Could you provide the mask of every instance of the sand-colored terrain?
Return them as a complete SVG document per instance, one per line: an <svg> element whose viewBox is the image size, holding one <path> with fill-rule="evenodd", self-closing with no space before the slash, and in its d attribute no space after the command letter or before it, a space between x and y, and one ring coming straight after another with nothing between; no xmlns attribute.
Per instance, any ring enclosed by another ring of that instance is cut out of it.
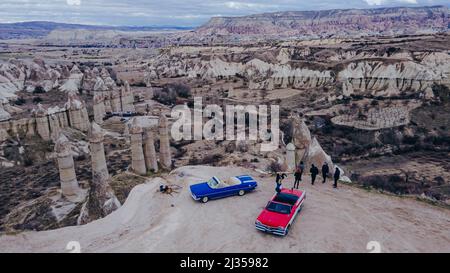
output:
<svg viewBox="0 0 450 273"><path fill-rule="evenodd" d="M304 209L297 219L287 237L283 238L261 233L254 229L254 220L273 193L274 184L271 177L262 178L257 172L236 168L194 166L181 168L175 171L167 178L169 182L183 186L182 190L172 196L163 194L157 192L159 185L164 182L160 177L133 189L125 204L118 210L105 218L83 226L69 227L57 230L40 232L26 232L15 235L5 235L0 237L0 252L67 252L66 246L69 241L80 241L82 252L368 252L366 248L368 241L379 241L383 252L450 252L450 211L410 199L393 197L367 191L350 186L342 185L336 190L331 187L331 183L324 184L320 182L313 186L306 181L301 184L307 192L307 199ZM232 197L201 204L193 201L189 193L188 184L206 179L213 175L225 177L245 173L252 175L259 181L259 189L243 197ZM285 183L288 187L293 182L288 178Z"/></svg>

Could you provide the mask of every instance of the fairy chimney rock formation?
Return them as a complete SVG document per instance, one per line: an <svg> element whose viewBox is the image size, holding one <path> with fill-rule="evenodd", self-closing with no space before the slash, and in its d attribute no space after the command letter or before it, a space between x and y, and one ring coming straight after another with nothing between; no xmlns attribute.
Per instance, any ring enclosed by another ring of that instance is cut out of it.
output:
<svg viewBox="0 0 450 273"><path fill-rule="evenodd" d="M310 144L312 139L311 138L311 134L308 127L307 126L304 121L300 117L296 116L295 116L291 119L292 121L292 132L293 144L296 148L296 156L298 160L302 160L305 155L306 150L307 148Z"/></svg>
<svg viewBox="0 0 450 273"><path fill-rule="evenodd" d="M160 163L163 169L170 170L172 166L172 160L170 147L170 143L168 126L168 122L167 118L163 115L161 115L159 122L160 145Z"/></svg>
<svg viewBox="0 0 450 273"><path fill-rule="evenodd" d="M110 73L109 72L106 68L103 68L99 74L100 78L102 79L103 83L99 82L99 84L103 90L101 91L112 90L116 87L116 83L115 82L111 77Z"/></svg>
<svg viewBox="0 0 450 273"><path fill-rule="evenodd" d="M36 121L36 130L38 134L42 139L46 140L50 140L50 130L48 118L47 114L48 114L46 109L44 109L42 105L38 103L37 109L33 110Z"/></svg>
<svg viewBox="0 0 450 273"><path fill-rule="evenodd" d="M65 103L65 107L68 111L70 126L81 131L86 132L89 130L89 120L87 112L87 110L83 101L79 98L75 92L70 92L68 96L68 100L66 104Z"/></svg>
<svg viewBox="0 0 450 273"><path fill-rule="evenodd" d="M150 128L146 128L144 131L144 153L146 168L154 172L158 172L158 168L157 157L154 142L154 138L153 133Z"/></svg>
<svg viewBox="0 0 450 273"><path fill-rule="evenodd" d="M133 112L135 111L134 102L134 96L132 92L129 84L128 81L125 81L124 85L122 88L121 92L122 110L125 112Z"/></svg>
<svg viewBox="0 0 450 273"><path fill-rule="evenodd" d="M104 101L105 108L105 112L108 113L113 112L112 107L111 100L111 96L112 96L111 92L107 91L109 92L102 92Z"/></svg>
<svg viewBox="0 0 450 273"><path fill-rule="evenodd" d="M97 123L93 122L90 127L89 132L89 138L92 166L92 171L93 175L97 174L101 174L105 177L109 177L109 173L107 167L104 148L103 142L104 140L104 134L102 129ZM107 182L109 181L104 181Z"/></svg>
<svg viewBox="0 0 450 273"><path fill-rule="evenodd" d="M121 97L121 95L119 91L113 91L111 94L111 108L113 112L122 112Z"/></svg>
<svg viewBox="0 0 450 273"><path fill-rule="evenodd" d="M289 143L286 147L286 162L288 171L292 171L295 169L296 163L296 158L295 151L296 149L294 144L293 143Z"/></svg>
<svg viewBox="0 0 450 273"><path fill-rule="evenodd" d="M94 220L105 217L120 207L121 205L114 193L110 185L110 181L111 179L107 168L103 143L104 136L103 131L99 125L93 122L89 129L89 138L91 154L92 172L92 180L90 184L90 188L88 197L81 210L80 215L77 221L78 225L86 224Z"/></svg>
<svg viewBox="0 0 450 273"><path fill-rule="evenodd" d="M106 113L104 99L103 95L96 93L93 98L93 103L94 121L98 124L102 124L103 122L103 118L104 118Z"/></svg>
<svg viewBox="0 0 450 273"><path fill-rule="evenodd" d="M52 140L57 140L61 132L61 128L59 119L57 115L53 114L52 115L48 115L48 119L50 128L50 135Z"/></svg>
<svg viewBox="0 0 450 273"><path fill-rule="evenodd" d="M134 118L132 123L129 129L131 146L132 158L132 168L135 173L142 175L146 175L147 172L146 167L143 149L143 138L142 134L143 130L139 125L136 118Z"/></svg>
<svg viewBox="0 0 450 273"><path fill-rule="evenodd" d="M325 153L318 141L317 138L311 136L309 129L303 120L296 116L292 118L293 132L293 143L297 150L296 155L297 160L301 161L302 160L306 162L309 167L312 163L320 168L326 161L330 168L331 173L335 172L334 171L334 165L329 155Z"/></svg>
<svg viewBox="0 0 450 273"><path fill-rule="evenodd" d="M102 78L98 77L97 76L93 89L94 92L99 91L108 91L108 88Z"/></svg>
<svg viewBox="0 0 450 273"><path fill-rule="evenodd" d="M57 155L57 159L60 177L61 189L62 195L68 199L72 201L76 201L80 192L79 185L76 176L74 165L73 155L72 155L70 142L64 134L60 134L60 136L55 144L55 151Z"/></svg>
<svg viewBox="0 0 450 273"><path fill-rule="evenodd" d="M313 164L319 168L326 162L327 162L331 173L334 173L334 165L329 155L325 153L318 141L314 136L310 145L307 150L306 156L309 167L312 163Z"/></svg>

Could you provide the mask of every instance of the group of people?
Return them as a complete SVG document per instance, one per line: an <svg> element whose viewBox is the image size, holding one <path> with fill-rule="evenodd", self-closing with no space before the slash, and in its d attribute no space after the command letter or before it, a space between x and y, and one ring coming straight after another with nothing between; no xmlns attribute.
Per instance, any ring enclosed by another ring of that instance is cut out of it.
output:
<svg viewBox="0 0 450 273"><path fill-rule="evenodd" d="M303 160L296 168L294 174L294 184L292 188L298 189L299 185L302 180L302 176L304 172L305 166ZM282 186L282 180L287 177L287 173L276 173L276 191L280 193ZM311 178L311 184L314 185L316 178L319 173L319 169L312 163L310 170ZM323 179L322 183L326 183L326 180L330 172L330 170L327 162L325 162L322 167L322 175ZM334 182L333 187L337 189L337 182L340 178L340 170L337 166L334 173Z"/></svg>

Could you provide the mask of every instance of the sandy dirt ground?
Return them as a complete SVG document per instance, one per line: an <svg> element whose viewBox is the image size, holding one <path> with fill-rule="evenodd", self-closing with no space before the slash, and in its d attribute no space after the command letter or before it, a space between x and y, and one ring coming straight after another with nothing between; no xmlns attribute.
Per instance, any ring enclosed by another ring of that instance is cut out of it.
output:
<svg viewBox="0 0 450 273"><path fill-rule="evenodd" d="M83 226L69 227L57 230L40 232L26 232L13 235L0 236L0 252L68 252L65 247L69 241L79 241L82 252L247 252L369 252L366 245L371 241L379 241L382 252L450 252L450 211L410 199L395 197L367 191L342 184L339 189L333 189L330 181L323 185L320 180L313 187L309 183L309 177L300 186L308 192L304 208L294 223L287 238L279 237L257 231L254 226L254 221L274 192L273 177L261 177L258 173L248 170L236 168L194 166L180 168L167 177L168 183L183 186L182 190L172 196L158 193L159 185L164 182L160 177L134 188L124 205L117 211L107 217ZM260 183L257 190L242 197L231 197L202 204L191 200L188 184L208 179L214 174L222 178L249 173ZM292 186L292 176L285 180L285 186Z"/></svg>

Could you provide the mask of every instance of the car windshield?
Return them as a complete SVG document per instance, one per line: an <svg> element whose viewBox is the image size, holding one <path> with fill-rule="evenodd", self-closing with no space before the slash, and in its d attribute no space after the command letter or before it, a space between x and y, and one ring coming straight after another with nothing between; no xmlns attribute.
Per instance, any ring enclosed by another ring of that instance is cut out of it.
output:
<svg viewBox="0 0 450 273"><path fill-rule="evenodd" d="M270 211L282 214L289 214L291 211L291 206L279 203L273 202L271 202L267 205L266 209Z"/></svg>
<svg viewBox="0 0 450 273"><path fill-rule="evenodd" d="M218 180L214 177L212 178L207 182L210 187L214 189L218 187L219 185L219 184Z"/></svg>
<svg viewBox="0 0 450 273"><path fill-rule="evenodd" d="M293 205L298 201L299 197L295 195L291 194L283 193L278 193L276 197L275 197L273 201L281 203L290 204L288 205Z"/></svg>

